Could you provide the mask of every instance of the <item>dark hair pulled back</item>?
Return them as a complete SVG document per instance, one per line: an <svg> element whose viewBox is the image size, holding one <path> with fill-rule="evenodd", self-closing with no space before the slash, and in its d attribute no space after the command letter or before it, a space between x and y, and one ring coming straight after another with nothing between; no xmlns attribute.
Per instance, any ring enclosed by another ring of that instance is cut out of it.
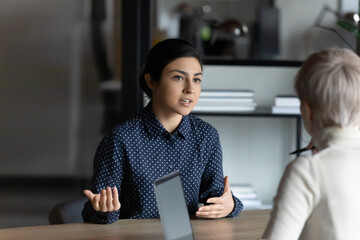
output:
<svg viewBox="0 0 360 240"><path fill-rule="evenodd" d="M149 73L153 81L157 83L160 81L162 72L165 67L173 61L179 58L186 57L192 57L196 58L199 62L202 69L202 62L200 57L196 50L192 45L185 41L180 39L168 39L158 43L149 51L139 79L140 88L144 91L149 98L152 99L152 90L148 86L145 80L145 74Z"/></svg>

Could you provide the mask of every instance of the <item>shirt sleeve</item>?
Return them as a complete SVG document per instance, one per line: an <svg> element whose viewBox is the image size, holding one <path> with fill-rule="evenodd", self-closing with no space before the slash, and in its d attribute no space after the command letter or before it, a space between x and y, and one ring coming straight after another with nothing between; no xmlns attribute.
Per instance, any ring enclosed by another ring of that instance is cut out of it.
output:
<svg viewBox="0 0 360 240"><path fill-rule="evenodd" d="M295 160L287 166L281 180L276 197L274 199L274 206L272 211L270 220L263 235L263 239L298 239L300 236L306 222L316 202L315 196L317 196L319 190L316 190L316 180L314 170L311 166L311 159L309 159L305 156L302 156Z"/></svg>
<svg viewBox="0 0 360 240"><path fill-rule="evenodd" d="M116 138L116 129L113 132L105 136L99 145L95 155L94 164L94 173L91 182L91 191L94 193L100 193L102 189L106 189L106 187L117 187L119 194L119 199L121 194L121 183L123 175L123 159L124 155L122 147L118 140ZM118 220L120 215L120 210L115 211L111 212L105 212L95 211L92 206L92 203L89 201L85 203L82 215L84 222L89 222L93 223L106 224L112 223Z"/></svg>
<svg viewBox="0 0 360 240"><path fill-rule="evenodd" d="M218 134L216 130L214 130L214 135L213 137L214 141L212 145L212 150L205 168L201 181L199 202L206 202L207 199L213 197L218 197L222 195L224 190L224 180L222 162L222 151L220 142ZM243 205L241 201L233 195L232 195L234 202L234 210L226 217L234 217L238 216L242 209Z"/></svg>

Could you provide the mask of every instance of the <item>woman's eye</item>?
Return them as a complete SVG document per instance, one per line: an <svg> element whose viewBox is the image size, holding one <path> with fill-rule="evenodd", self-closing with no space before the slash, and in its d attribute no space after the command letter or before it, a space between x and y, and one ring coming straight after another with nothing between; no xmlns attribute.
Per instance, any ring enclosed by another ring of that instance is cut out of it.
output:
<svg viewBox="0 0 360 240"><path fill-rule="evenodd" d="M181 76L175 76L174 78L177 80L183 80L183 77Z"/></svg>
<svg viewBox="0 0 360 240"><path fill-rule="evenodd" d="M193 80L197 83L201 83L202 79L198 78L196 78Z"/></svg>

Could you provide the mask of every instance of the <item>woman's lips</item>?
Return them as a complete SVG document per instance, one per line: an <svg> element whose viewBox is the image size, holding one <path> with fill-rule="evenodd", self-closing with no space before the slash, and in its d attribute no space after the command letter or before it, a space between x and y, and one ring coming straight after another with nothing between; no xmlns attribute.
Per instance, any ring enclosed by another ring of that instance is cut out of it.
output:
<svg viewBox="0 0 360 240"><path fill-rule="evenodd" d="M193 102L191 100L187 99L182 99L179 101L186 103L188 103Z"/></svg>
<svg viewBox="0 0 360 240"><path fill-rule="evenodd" d="M191 105L193 101L189 99L181 99L180 102L182 105L187 107L191 106Z"/></svg>

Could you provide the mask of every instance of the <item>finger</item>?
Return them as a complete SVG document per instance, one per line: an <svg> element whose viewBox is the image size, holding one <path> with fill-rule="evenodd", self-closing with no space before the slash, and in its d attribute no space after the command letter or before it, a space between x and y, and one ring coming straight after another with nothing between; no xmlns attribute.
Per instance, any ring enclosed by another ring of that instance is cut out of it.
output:
<svg viewBox="0 0 360 240"><path fill-rule="evenodd" d="M95 211L100 211L100 194L96 194L92 200L92 205Z"/></svg>
<svg viewBox="0 0 360 240"><path fill-rule="evenodd" d="M84 190L84 193L89 200L90 200L95 211L99 211L100 207L99 209L99 201L100 197L99 194L94 194L90 191L88 190Z"/></svg>
<svg viewBox="0 0 360 240"><path fill-rule="evenodd" d="M313 141L312 138L310 142L306 147L306 149L308 149L312 151L312 154L316 154L318 151L314 144L313 145Z"/></svg>
<svg viewBox="0 0 360 240"><path fill-rule="evenodd" d="M116 210L120 209L121 205L119 201L119 197L117 188L115 186L113 189L113 202L114 210Z"/></svg>
<svg viewBox="0 0 360 240"><path fill-rule="evenodd" d="M223 201L222 197L215 197L207 199L206 203L218 204L222 204L223 202Z"/></svg>
<svg viewBox="0 0 360 240"><path fill-rule="evenodd" d="M224 216L223 211L215 209L213 210L208 211L206 210L202 210L198 209L200 210L196 212L196 216L198 217L207 218L218 218Z"/></svg>
<svg viewBox="0 0 360 240"><path fill-rule="evenodd" d="M216 214L214 215L195 215L200 218L214 219L217 218L215 219L219 218L222 218L223 216Z"/></svg>
<svg viewBox="0 0 360 240"><path fill-rule="evenodd" d="M208 219L213 218L221 218L222 216L218 214L208 214L210 215L204 214L196 214L197 217L202 218L210 218Z"/></svg>
<svg viewBox="0 0 360 240"><path fill-rule="evenodd" d="M213 204L205 206L199 208L198 211L199 212L210 212L221 211L222 207L223 208L221 204Z"/></svg>
<svg viewBox="0 0 360 240"><path fill-rule="evenodd" d="M112 191L110 187L107 187L106 190L106 206L108 211L112 211L113 209L113 203L112 205L113 200L112 195Z"/></svg>
<svg viewBox="0 0 360 240"><path fill-rule="evenodd" d="M312 141L306 146L306 149L311 149L314 145Z"/></svg>
<svg viewBox="0 0 360 240"><path fill-rule="evenodd" d="M220 197L216 197L208 199L207 203L212 202L213 204L206 206L200 207L198 210L197 215L204 217L211 218L215 218L224 217L226 216L233 210L234 206L234 202L232 198L232 195L227 194L223 194L226 196Z"/></svg>
<svg viewBox="0 0 360 240"><path fill-rule="evenodd" d="M196 212L196 216L206 218L217 218L222 217L227 215L224 210L222 205L216 204L210 207L209 205L209 207L200 209Z"/></svg>
<svg viewBox="0 0 360 240"><path fill-rule="evenodd" d="M83 192L86 197L87 197L91 202L94 197L96 195L94 194L89 190L85 189Z"/></svg>
<svg viewBox="0 0 360 240"><path fill-rule="evenodd" d="M105 212L107 211L106 204L106 190L104 189L102 189L100 195L100 211Z"/></svg>
<svg viewBox="0 0 360 240"><path fill-rule="evenodd" d="M224 193L229 191L230 189L230 184L228 178L228 176L225 176L224 181Z"/></svg>
<svg viewBox="0 0 360 240"><path fill-rule="evenodd" d="M311 148L312 152L312 154L314 154L318 153L318 149L314 146L315 147Z"/></svg>

